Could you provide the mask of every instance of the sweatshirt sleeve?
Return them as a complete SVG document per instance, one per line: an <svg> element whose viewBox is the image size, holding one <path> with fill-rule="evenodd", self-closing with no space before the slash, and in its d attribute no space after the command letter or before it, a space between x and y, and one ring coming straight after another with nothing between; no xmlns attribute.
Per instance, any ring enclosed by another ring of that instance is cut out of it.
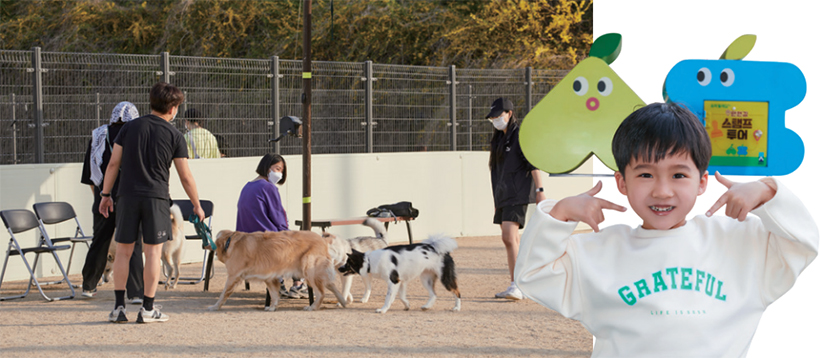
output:
<svg viewBox="0 0 820 358"><path fill-rule="evenodd" d="M764 266L762 281L762 300L767 305L772 303L791 288L799 275L817 255L819 238L818 229L808 210L794 193L787 189L779 180L775 179L777 186L777 191L773 199L751 212L760 218L767 233Z"/></svg>
<svg viewBox="0 0 820 358"><path fill-rule="evenodd" d="M573 266L574 257L571 236L578 223L559 221L547 214L555 204L555 200L545 200L538 205L530 220L529 224L522 235L514 273L515 281L520 290L529 298L538 303L556 311L566 317L581 321L581 296L579 280Z"/></svg>
<svg viewBox="0 0 820 358"><path fill-rule="evenodd" d="M268 206L269 213L269 217L271 221L278 231L285 231L289 230L286 213L282 204L280 195L277 188L273 184L269 190L269 208Z"/></svg>

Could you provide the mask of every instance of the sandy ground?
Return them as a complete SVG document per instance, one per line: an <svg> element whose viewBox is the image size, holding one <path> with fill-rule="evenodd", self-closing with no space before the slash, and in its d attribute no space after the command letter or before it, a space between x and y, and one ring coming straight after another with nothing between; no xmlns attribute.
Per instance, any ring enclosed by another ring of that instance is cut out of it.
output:
<svg viewBox="0 0 820 358"><path fill-rule="evenodd" d="M72 300L46 302L34 288L26 298L0 302L0 357L85 357L134 356L157 357L201 356L352 357L385 355L401 357L588 357L591 353L592 337L581 325L529 300L513 301L492 298L494 294L504 289L509 282L503 245L499 236L458 238L459 247L453 255L457 268L458 282L462 295L462 311L452 312L454 297L439 284L437 288L438 300L431 311L419 310L428 296L418 280L408 287L409 312L397 299L387 314L376 314L375 309L383 306L386 284L376 281L369 303L355 302L346 309L326 303L320 311L306 312L307 299L282 299L276 312L263 311L264 291L262 283L251 283L251 290L235 293L218 313L205 310L214 303L224 286L225 268L217 261L209 292L203 291L203 284L180 285L174 290L158 290L157 301L171 318L168 322L139 325L135 323L138 306L128 305L128 324L107 323L107 313L113 309L113 284L100 286L97 297L88 299L78 296ZM27 281L4 283L1 295L9 295L24 289ZM182 265L183 276L197 276L201 266L197 264ZM355 277L352 291L355 299L360 299L364 284ZM66 294L63 286L48 286L48 294ZM73 275L71 279L80 283L80 275Z"/></svg>

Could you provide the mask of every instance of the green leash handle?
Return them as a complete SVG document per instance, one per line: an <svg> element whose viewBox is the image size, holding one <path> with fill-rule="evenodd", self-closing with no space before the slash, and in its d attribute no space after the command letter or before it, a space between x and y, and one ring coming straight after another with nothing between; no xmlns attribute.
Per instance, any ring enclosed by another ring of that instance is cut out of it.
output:
<svg viewBox="0 0 820 358"><path fill-rule="evenodd" d="M211 236L211 230L206 226L204 222L200 221L198 216L195 214L191 214L188 219L189 222L193 223L198 236L202 239L203 243L201 244L203 249L209 248L213 251L216 251L216 246Z"/></svg>

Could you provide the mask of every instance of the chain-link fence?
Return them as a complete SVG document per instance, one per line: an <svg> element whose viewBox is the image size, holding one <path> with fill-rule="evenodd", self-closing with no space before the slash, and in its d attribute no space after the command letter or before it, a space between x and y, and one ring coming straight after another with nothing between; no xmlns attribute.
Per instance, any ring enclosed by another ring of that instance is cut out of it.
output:
<svg viewBox="0 0 820 358"><path fill-rule="evenodd" d="M172 83L184 91L186 99L174 124L184 133L184 112L195 108L205 116L203 126L215 135L222 154L229 157L258 156L274 151L284 154L301 153L300 138L288 137L277 143L269 141L277 134L278 118L287 115L301 117L302 89L302 62L297 60L212 58L159 55L133 55L41 52L36 48L31 51L0 51L0 164L82 162L93 129L109 122L111 110L121 101L133 102L142 114L149 114L148 91L158 80ZM316 61L312 63L312 150L314 154L464 150L487 150L493 127L484 118L492 99L502 96L511 98L521 119L565 75L567 71L530 69L494 70L389 65L362 63Z"/></svg>

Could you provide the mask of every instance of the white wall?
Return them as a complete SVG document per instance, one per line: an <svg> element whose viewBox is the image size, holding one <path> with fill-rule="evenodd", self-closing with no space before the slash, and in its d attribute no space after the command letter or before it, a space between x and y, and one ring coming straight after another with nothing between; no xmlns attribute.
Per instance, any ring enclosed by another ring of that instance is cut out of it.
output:
<svg viewBox="0 0 820 358"><path fill-rule="evenodd" d="M427 152L423 153L349 154L313 155L312 160L312 220L364 216L367 210L378 205L410 200L420 211L419 218L411 223L414 241L421 241L430 234L439 233L456 236L500 235L500 229L491 222L494 213L488 167L488 152ZM92 235L92 197L90 187L79 182L82 166L78 163L63 164L0 165L0 210L25 208L30 210L34 202L65 201L72 204L87 234ZM213 233L223 229L234 229L238 196L244 184L256 177L255 171L259 158L204 159L188 161L196 180L200 198L214 201ZM286 156L288 179L280 191L291 229L298 229L293 222L302 218L302 156ZM592 180L588 178L564 178L547 178L545 187L549 197L558 198L584 191ZM364 226L335 226L329 231L342 237L372 235L372 231ZM11 258L7 280L25 279L27 274L20 258ZM408 241L405 223L390 224L388 233L390 242ZM186 245L185 262L202 261L200 242L189 241ZM175 172L172 168L170 187L172 197L177 199L187 198ZM72 273L80 273L86 251L83 246L76 253ZM49 257L37 272L42 276L55 274L56 266ZM54 226L56 235L72 235L74 227L68 223ZM22 235L25 246L35 243L36 229ZM60 254L63 265L67 265L68 251ZM193 234L192 225L186 225L187 234ZM580 169L591 172L591 164Z"/></svg>
<svg viewBox="0 0 820 358"><path fill-rule="evenodd" d="M794 130L803 138L806 150L804 161L797 171L780 179L793 191L799 194L815 219L820 218L820 207L815 181L819 168L820 145L815 138L819 128L813 106L820 101L820 93L816 89L820 79L820 66L816 63L820 52L814 41L820 33L815 12L810 10L810 2L783 2L738 0L722 1L701 0L685 1L621 0L595 2L594 37L614 31L623 35L622 53L611 66L628 85L647 103L663 101L661 91L666 74L678 62L685 59L717 59L732 41L742 34L757 34L756 46L744 60L790 62L799 67L807 78L807 95L800 105L786 112L786 126ZM820 315L820 264L814 263L807 268L791 291L770 306L763 316L750 349L748 357L804 357L817 355L815 343ZM699 199L691 215L704 213L726 189L711 177L708 189ZM625 213L608 213L605 225L621 223L639 225L640 219L632 211ZM600 196L628 207L627 199L618 193L613 179L608 179ZM611 172L598 162L594 167L596 173ZM748 181L760 178L735 176L731 180Z"/></svg>

